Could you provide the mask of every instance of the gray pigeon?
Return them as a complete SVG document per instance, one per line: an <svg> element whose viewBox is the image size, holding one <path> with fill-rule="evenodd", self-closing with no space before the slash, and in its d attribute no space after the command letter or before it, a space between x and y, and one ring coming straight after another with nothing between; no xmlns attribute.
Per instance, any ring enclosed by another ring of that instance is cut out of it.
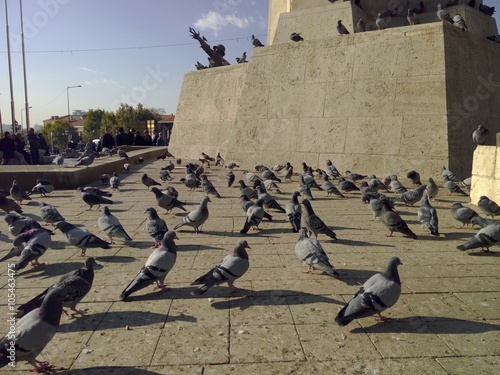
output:
<svg viewBox="0 0 500 375"><path fill-rule="evenodd" d="M345 180L344 178L340 177L337 179L339 180L339 184L340 190L347 194L350 192L355 191L359 191L359 189L353 182Z"/></svg>
<svg viewBox="0 0 500 375"><path fill-rule="evenodd" d="M91 193L99 196L106 197L111 197L112 195L112 193L105 191L93 186L86 186L84 187L80 187L76 190L84 193Z"/></svg>
<svg viewBox="0 0 500 375"><path fill-rule="evenodd" d="M102 196L91 193L86 192L81 188L77 188L77 190L81 193L81 197L84 202L89 205L89 209L87 210L91 210L94 205L97 205L99 209L101 204L113 204L113 201Z"/></svg>
<svg viewBox="0 0 500 375"><path fill-rule="evenodd" d="M452 205L451 213L453 218L458 221L462 223L462 226L457 229L461 229L465 226L469 227L468 226L468 224L470 224L472 219L479 216L475 211L468 207L464 207L461 203L455 201Z"/></svg>
<svg viewBox="0 0 500 375"><path fill-rule="evenodd" d="M490 199L486 196L481 196L478 202L478 206L482 212L487 216L485 217L491 216L494 220L494 217L500 215L500 208L497 203Z"/></svg>
<svg viewBox="0 0 500 375"><path fill-rule="evenodd" d="M114 243L113 241L113 237L117 237L122 239L126 241L131 241L132 239L125 230L118 219L113 215L111 213L108 207L104 206L102 209L102 213L98 219L98 226L103 232L107 234L110 243Z"/></svg>
<svg viewBox="0 0 500 375"><path fill-rule="evenodd" d="M109 185L109 183L111 176L108 174L102 174L100 177L101 183L104 185Z"/></svg>
<svg viewBox="0 0 500 375"><path fill-rule="evenodd" d="M454 22L449 14L442 8L441 4L438 4L437 7L438 8L437 12L437 16L439 19L439 20L448 22L451 24L455 23Z"/></svg>
<svg viewBox="0 0 500 375"><path fill-rule="evenodd" d="M311 273L314 269L319 270L331 276L338 277L339 275L331 264L324 250L318 241L308 237L307 229L302 227L299 231L299 239L295 246L295 253L298 259L309 267L303 273Z"/></svg>
<svg viewBox="0 0 500 375"><path fill-rule="evenodd" d="M112 176L110 179L110 186L114 191L115 189L119 190L120 182L120 178L119 178L117 173L115 171L112 175Z"/></svg>
<svg viewBox="0 0 500 375"><path fill-rule="evenodd" d="M472 137L473 141L476 146L479 145L484 145L487 143L488 137L489 132L487 128L480 124L474 132L473 131Z"/></svg>
<svg viewBox="0 0 500 375"><path fill-rule="evenodd" d="M500 224L492 224L480 229L471 239L464 244L456 247L457 249L462 251L469 250L477 248L481 248L481 252L488 253L492 252L488 249L492 246L497 245L500 241Z"/></svg>
<svg viewBox="0 0 500 375"><path fill-rule="evenodd" d="M240 198L240 204L242 208L244 213L246 214L249 208L255 205L256 204L245 195L241 195ZM264 211L264 216L262 217L268 220L271 221L273 220L272 216L268 213Z"/></svg>
<svg viewBox="0 0 500 375"><path fill-rule="evenodd" d="M283 176L283 180L287 180L287 179L291 181L291 177L293 176L293 167L288 161L285 166L284 171L281 175L282 178Z"/></svg>
<svg viewBox="0 0 500 375"><path fill-rule="evenodd" d="M59 166L63 165L64 161L64 157L60 154L58 155L54 158L54 163Z"/></svg>
<svg viewBox="0 0 500 375"><path fill-rule="evenodd" d="M239 168L239 165L234 162L230 162L228 163L223 167L230 169L231 170L232 170L236 168Z"/></svg>
<svg viewBox="0 0 500 375"><path fill-rule="evenodd" d="M32 200L28 195L26 191L18 184L16 180L13 180L11 190L10 188L10 193L13 199L19 203L21 205L23 200Z"/></svg>
<svg viewBox="0 0 500 375"><path fill-rule="evenodd" d="M216 197L217 198L221 198L220 194L218 192L214 186L211 181L208 180L208 176L206 175L201 175L201 186L206 195L212 195Z"/></svg>
<svg viewBox="0 0 500 375"><path fill-rule="evenodd" d="M366 26L365 22L363 18L360 18L357 23L356 26L358 32L365 32L366 30Z"/></svg>
<svg viewBox="0 0 500 375"><path fill-rule="evenodd" d="M423 227L427 228L433 236L439 236L438 223L438 218L436 209L430 205L429 200L427 194L424 194L421 200L421 206L418 211L418 217Z"/></svg>
<svg viewBox="0 0 500 375"><path fill-rule="evenodd" d="M380 321L385 321L390 320L380 314L385 310L393 306L399 299L401 292L401 283L397 267L402 264L399 258L394 256L389 259L384 272L375 274L367 280L350 301L343 307L335 318L335 322L341 326L345 326L354 320L370 316L377 314Z"/></svg>
<svg viewBox="0 0 500 375"><path fill-rule="evenodd" d="M434 198L438 195L439 189L439 188L435 182L434 182L433 178L429 178L428 181L426 188L429 199L434 200Z"/></svg>
<svg viewBox="0 0 500 375"><path fill-rule="evenodd" d="M397 175L394 174L390 176L391 180L390 185L391 190L396 194L400 194L406 192L407 190L398 179Z"/></svg>
<svg viewBox="0 0 500 375"><path fill-rule="evenodd" d="M56 223L56 228L60 230L63 234L68 243L73 246L80 248L81 252L80 256L86 256L86 248L94 248L111 249L110 245L105 241L96 236L85 229L79 228L70 223L66 221L61 221Z"/></svg>
<svg viewBox="0 0 500 375"><path fill-rule="evenodd" d="M376 20L376 25L379 31L380 30L384 30L385 26L386 23L384 18L381 13L378 13Z"/></svg>
<svg viewBox="0 0 500 375"><path fill-rule="evenodd" d="M254 47L264 47L264 46L260 40L253 35L251 35L251 40Z"/></svg>
<svg viewBox="0 0 500 375"><path fill-rule="evenodd" d="M329 179L328 173L324 173L322 177L323 181L321 185L322 189L327 192L327 196L329 196L332 194L336 195L342 198L346 198L345 197L335 186Z"/></svg>
<svg viewBox="0 0 500 375"><path fill-rule="evenodd" d="M468 28L466 24L464 19L462 18L460 14L457 13L454 17L453 15L453 25L457 27L461 28L462 31L466 31Z"/></svg>
<svg viewBox="0 0 500 375"><path fill-rule="evenodd" d="M295 33L295 32L291 34L290 39L295 42L299 42L304 40L302 36L301 38L301 33Z"/></svg>
<svg viewBox="0 0 500 375"><path fill-rule="evenodd" d="M3 194L0 193L0 207L4 212L9 213L13 211L19 213L19 214L23 213L23 212L20 205L12 199L7 197Z"/></svg>
<svg viewBox="0 0 500 375"><path fill-rule="evenodd" d="M420 21L416 12L412 9L408 9L407 18L409 24L411 25L415 25L420 24Z"/></svg>
<svg viewBox="0 0 500 375"><path fill-rule="evenodd" d="M311 204L307 198L302 201L304 208L301 220L302 226L309 230L317 238L319 234L324 234L333 239L337 240L336 234L329 228L326 225L321 218L316 215L313 209Z"/></svg>
<svg viewBox="0 0 500 375"><path fill-rule="evenodd" d="M51 243L51 236L53 233L43 228L36 228L21 233L14 239L13 244L14 248L0 260L3 261L19 255L20 257L16 263L14 269L16 271L23 269L31 262L32 266L36 267L44 265L44 263L39 263L38 259L44 254Z"/></svg>
<svg viewBox="0 0 500 375"><path fill-rule="evenodd" d="M15 328L15 339L12 335L10 330L0 341L0 369L12 362L12 353L8 350L14 338L15 340L15 352L14 357L16 362L26 361L35 367L32 371L48 373L55 369L46 362L41 362L36 360L37 356L39 355L54 336L59 326L63 308L63 300L66 294L64 290L56 288L48 293L43 302L40 308L34 310L27 314L16 322Z"/></svg>
<svg viewBox="0 0 500 375"><path fill-rule="evenodd" d="M131 164L129 163L125 163L123 166L123 167L126 172L130 172L131 170Z"/></svg>
<svg viewBox="0 0 500 375"><path fill-rule="evenodd" d="M374 220L381 215L384 205L383 200L387 200L391 206L392 208L393 206L393 200L388 199L385 195L381 194L377 196L375 195L369 197L368 205L373 215L372 221L376 221Z"/></svg>
<svg viewBox="0 0 500 375"><path fill-rule="evenodd" d="M350 34L346 27L342 24L341 20L338 20L337 23L337 31L338 31L340 35L346 35Z"/></svg>
<svg viewBox="0 0 500 375"><path fill-rule="evenodd" d="M218 285L222 283L227 282L230 289L231 289L231 293L239 291L234 285L235 280L243 276L249 267L249 259L247 251L244 249L251 249L246 240L239 239L232 253L223 258L215 267L204 275L194 281L191 285L197 285L202 284L202 286L193 291L190 295L199 295L203 294L214 285Z"/></svg>
<svg viewBox="0 0 500 375"><path fill-rule="evenodd" d="M418 239L416 235L408 226L398 213L394 212L391 206L389 200L382 198L380 201L383 205L381 213L380 218L382 222L391 232L385 236L389 237L393 237L393 232L399 232L414 239Z"/></svg>
<svg viewBox="0 0 500 375"><path fill-rule="evenodd" d="M176 199L178 198L171 196L172 195L162 193L158 188L154 187L151 190L155 196L158 206L166 210L166 213L169 213L172 209L177 208L178 208L186 212L185 208L183 207L183 203L182 203Z"/></svg>
<svg viewBox="0 0 500 375"><path fill-rule="evenodd" d="M290 202L286 203L285 210L292 227L292 230L294 233L299 232L301 224L302 210L301 206L298 200L300 193L296 191L292 195Z"/></svg>
<svg viewBox="0 0 500 375"><path fill-rule="evenodd" d="M195 209L191 211L185 216L183 217L183 221L176 224L174 230L178 229L185 225L190 226L194 228L195 233L201 233L201 229L199 229L206 221L209 217L209 213L207 205L211 201L209 197L205 196L202 200L199 206Z"/></svg>
<svg viewBox="0 0 500 375"><path fill-rule="evenodd" d="M53 224L59 221L63 221L66 219L58 212L57 208L51 205L41 201L40 206L40 215L41 219L45 221L48 224Z"/></svg>
<svg viewBox="0 0 500 375"><path fill-rule="evenodd" d="M246 214L246 219L243 227L239 232L243 234L248 233L249 229L253 226L256 230L260 230L259 226L264 216L265 212L263 207L264 201L263 199L258 199L253 206L249 207Z"/></svg>
<svg viewBox="0 0 500 375"><path fill-rule="evenodd" d="M77 164L74 165L74 167L81 166L83 165L87 167L93 163L95 159L95 153L92 153L91 155L85 156L79 160Z"/></svg>
<svg viewBox="0 0 500 375"><path fill-rule="evenodd" d="M119 148L118 147L117 154L120 158L125 158L128 162L129 158L128 155L123 149Z"/></svg>
<svg viewBox="0 0 500 375"><path fill-rule="evenodd" d="M166 277L175 265L177 256L177 247L174 240L179 238L176 235L175 231L167 231L164 235L161 241L161 245L152 252L148 258L145 264L140 270L133 280L128 284L120 295L120 299L123 301L131 294L144 288L156 282L155 289L160 289L162 292L168 290L164 283Z"/></svg>
<svg viewBox="0 0 500 375"><path fill-rule="evenodd" d="M421 185L415 189L410 189L403 193L399 196L398 200L403 202L406 206L412 206L419 201L420 201L426 189L426 185Z"/></svg>
<svg viewBox="0 0 500 375"><path fill-rule="evenodd" d="M54 187L50 181L41 179L36 179L36 184L31 190L28 194L29 195L35 194L36 193L42 195L40 196L45 196L50 193L54 191Z"/></svg>
<svg viewBox="0 0 500 375"><path fill-rule="evenodd" d="M413 170L409 170L411 171L408 171L406 177L415 185L421 185L420 175L417 171Z"/></svg>
<svg viewBox="0 0 500 375"><path fill-rule="evenodd" d="M272 197L269 193L265 192L265 188L262 186L257 186L256 190L258 194L258 198L263 200L264 201L264 205L266 208L278 210L279 212L286 213L285 209Z"/></svg>
<svg viewBox="0 0 500 375"><path fill-rule="evenodd" d="M23 216L19 216L11 214L7 214L3 217L5 221L8 225L9 232L14 236L16 236L28 230L34 229L41 228L41 226L36 220L29 217Z"/></svg>
<svg viewBox="0 0 500 375"><path fill-rule="evenodd" d="M35 309L40 307L48 294L54 289L63 289L66 293L63 300L63 307L68 307L74 312L72 315L78 314L82 315L85 314L86 310L80 310L76 309L76 305L86 296L91 289L94 277L94 269L102 269L101 265L97 264L93 256L86 259L84 267L69 272L62 276L57 282L29 301L23 304L17 308L18 312L17 318L20 318Z"/></svg>
<svg viewBox="0 0 500 375"><path fill-rule="evenodd" d="M249 198L257 198L257 192L249 186L247 186L243 180L239 180L238 182L240 191L240 195L245 195Z"/></svg>
<svg viewBox="0 0 500 375"><path fill-rule="evenodd" d="M161 186L161 184L157 182L152 178L150 177L145 173L144 173L141 178L141 182L147 187L156 186Z"/></svg>
<svg viewBox="0 0 500 375"><path fill-rule="evenodd" d="M441 170L442 177L446 176L450 179L449 180L456 182L461 182L461 180L457 177L455 175L452 171L448 170L444 165L443 167L442 165Z"/></svg>
<svg viewBox="0 0 500 375"><path fill-rule="evenodd" d="M235 180L235 176L233 172L231 170L227 173L226 177L227 185L229 187L231 187Z"/></svg>
<svg viewBox="0 0 500 375"><path fill-rule="evenodd" d="M169 173L167 170L160 170L159 174L159 178L163 181L172 181L174 179Z"/></svg>
<svg viewBox="0 0 500 375"><path fill-rule="evenodd" d="M297 187L298 192L307 199L314 200L310 187L307 185L304 179L304 177L301 173L301 175L299 175L299 179Z"/></svg>
<svg viewBox="0 0 500 375"><path fill-rule="evenodd" d="M494 224L500 224L500 222L496 220L488 219L478 216L471 218L471 223L474 227L474 225L478 225L481 227L479 228L484 228L489 225Z"/></svg>
<svg viewBox="0 0 500 375"><path fill-rule="evenodd" d="M159 247L161 241L168 229L166 222L158 216L157 211L153 208L149 208L144 211L148 215L146 225L146 229L150 237L154 239L154 247Z"/></svg>
<svg viewBox="0 0 500 375"><path fill-rule="evenodd" d="M461 194L461 195L468 196L468 194L461 189L456 183L451 180L450 179L447 175L444 175L443 178L443 185L449 192L451 196L453 192L454 193Z"/></svg>

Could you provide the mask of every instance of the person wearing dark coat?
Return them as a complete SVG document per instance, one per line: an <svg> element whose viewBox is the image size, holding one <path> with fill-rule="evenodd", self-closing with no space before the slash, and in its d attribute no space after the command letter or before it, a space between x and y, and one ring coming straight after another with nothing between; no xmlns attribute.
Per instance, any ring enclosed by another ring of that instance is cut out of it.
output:
<svg viewBox="0 0 500 375"><path fill-rule="evenodd" d="M14 158L16 147L14 140L10 137L10 132L6 131L5 133L4 131L4 136L0 141L0 152L2 152L2 164L5 165L9 164L9 161Z"/></svg>
<svg viewBox="0 0 500 375"><path fill-rule="evenodd" d="M136 132L137 131L133 128L132 127L129 131L128 135L129 137L129 142L126 144L130 145L134 145L135 138Z"/></svg>
<svg viewBox="0 0 500 375"><path fill-rule="evenodd" d="M39 152L37 136L36 135L33 128L30 128L27 135L27 139L29 144L31 157L32 164L36 165L39 164Z"/></svg>
<svg viewBox="0 0 500 375"><path fill-rule="evenodd" d="M26 162L26 164L32 164L31 157L29 153L25 151L26 144L23 138L21 133L17 132L14 137L14 141L16 146L16 151L21 154Z"/></svg>
<svg viewBox="0 0 500 375"><path fill-rule="evenodd" d="M112 130L111 126L107 126L104 133L101 138L101 147L110 149L110 150L115 147L115 140L112 134Z"/></svg>
<svg viewBox="0 0 500 375"><path fill-rule="evenodd" d="M116 136L116 145L119 146L129 145L130 137L128 136L130 135L125 133L123 127L119 127L118 130L118 132Z"/></svg>

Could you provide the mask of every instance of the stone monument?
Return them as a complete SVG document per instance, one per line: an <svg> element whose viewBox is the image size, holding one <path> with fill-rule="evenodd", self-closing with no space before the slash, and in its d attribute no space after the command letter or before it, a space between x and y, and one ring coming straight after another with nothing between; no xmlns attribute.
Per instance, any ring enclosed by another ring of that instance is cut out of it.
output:
<svg viewBox="0 0 500 375"><path fill-rule="evenodd" d="M483 1L476 1L476 8L469 7L466 0L458 0L458 4L444 9L451 17L460 14L467 24L467 32L437 18L437 0L427 0L417 25L409 25L406 12L419 4L417 0L364 0L358 7L354 1L300 0L270 0L268 41L267 46L253 49L249 63L190 72L185 75L179 101L170 149L173 154L196 158L201 151L211 154L221 153L225 159L250 167L256 164L274 164L288 161L297 166L302 162L324 168L326 158L330 159L342 172L348 169L364 173L389 174L417 170L424 176L436 176L443 164L462 178L470 177L474 149L471 134L481 122L490 130L494 145L494 134L500 131L500 44L486 38L499 35L495 20L477 9ZM376 30L375 21L378 13L392 12L393 16L385 18L385 30ZM350 35L339 35L335 27L339 19L350 30ZM354 27L361 17L366 23L366 32L357 32ZM289 39L292 32L299 32L305 40L297 43Z"/></svg>

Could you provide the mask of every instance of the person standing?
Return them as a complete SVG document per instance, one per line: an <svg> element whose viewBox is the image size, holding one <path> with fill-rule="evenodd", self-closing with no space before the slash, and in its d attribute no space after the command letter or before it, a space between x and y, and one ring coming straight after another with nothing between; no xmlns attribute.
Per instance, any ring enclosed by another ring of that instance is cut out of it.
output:
<svg viewBox="0 0 500 375"><path fill-rule="evenodd" d="M157 144L157 142L159 138L159 132L155 129L154 131L153 129L153 133L152 144L156 146Z"/></svg>
<svg viewBox="0 0 500 375"><path fill-rule="evenodd" d="M118 132L116 136L116 144L117 146L121 146L128 145L129 143L129 139L130 139L128 134L126 134L123 127L119 127L118 130Z"/></svg>
<svg viewBox="0 0 500 375"><path fill-rule="evenodd" d="M29 153L25 150L26 144L26 143L23 138L22 133L18 132L19 133L16 133L14 137L14 141L16 146L16 151L23 156L23 157L25 161L28 165L32 164L31 157Z"/></svg>
<svg viewBox="0 0 500 375"><path fill-rule="evenodd" d="M152 146L153 144L152 139L150 135L148 130L145 130L143 134L144 134L143 139L144 145L148 146Z"/></svg>
<svg viewBox="0 0 500 375"><path fill-rule="evenodd" d="M37 136L36 135L33 128L30 128L27 135L27 138L30 149L31 160L33 165L38 165L39 163L39 152Z"/></svg>
<svg viewBox="0 0 500 375"><path fill-rule="evenodd" d="M107 126L104 133L101 138L101 147L110 149L110 150L115 147L115 140L112 134L112 130L111 126Z"/></svg>
<svg viewBox="0 0 500 375"><path fill-rule="evenodd" d="M11 164L11 160L14 158L16 146L14 141L10 136L10 132L6 131L5 133L4 131L4 136L0 141L0 150L2 153L2 165L6 165Z"/></svg>
<svg viewBox="0 0 500 375"><path fill-rule="evenodd" d="M132 127L129 131L128 136L129 136L129 140L127 144L128 145L134 145L135 138L136 132L137 131L133 128Z"/></svg>

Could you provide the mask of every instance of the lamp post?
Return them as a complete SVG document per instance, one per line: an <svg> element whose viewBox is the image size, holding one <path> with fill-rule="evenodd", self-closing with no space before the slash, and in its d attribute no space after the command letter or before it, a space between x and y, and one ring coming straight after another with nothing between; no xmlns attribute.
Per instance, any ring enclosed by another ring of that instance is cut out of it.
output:
<svg viewBox="0 0 500 375"><path fill-rule="evenodd" d="M23 118L23 111L27 109L25 108L21 108L21 130L24 125ZM28 109L32 108L32 106L29 106ZM28 132L29 129L27 128L26 132Z"/></svg>
<svg viewBox="0 0 500 375"><path fill-rule="evenodd" d="M71 125L70 108L69 90L69 89L74 88L80 88L81 86L82 85L78 85L74 86L68 86L67 89L67 103L68 119L69 125Z"/></svg>

